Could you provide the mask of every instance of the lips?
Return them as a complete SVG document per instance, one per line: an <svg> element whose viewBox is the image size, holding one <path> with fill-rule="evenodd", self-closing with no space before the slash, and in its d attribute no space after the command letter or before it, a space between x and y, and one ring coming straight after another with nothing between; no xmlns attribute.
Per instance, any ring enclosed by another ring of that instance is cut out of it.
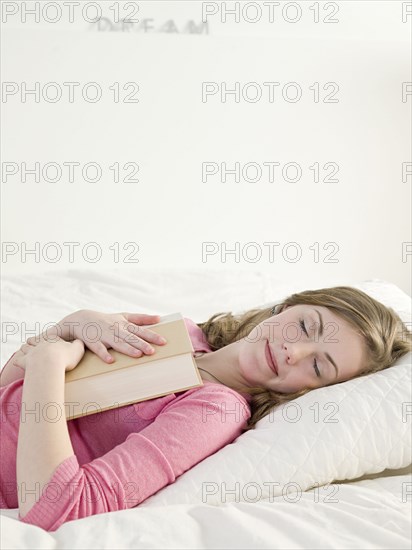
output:
<svg viewBox="0 0 412 550"><path fill-rule="evenodd" d="M277 366L271 349L269 343L269 341L267 340L265 349L265 353L268 365L275 374L278 375Z"/></svg>

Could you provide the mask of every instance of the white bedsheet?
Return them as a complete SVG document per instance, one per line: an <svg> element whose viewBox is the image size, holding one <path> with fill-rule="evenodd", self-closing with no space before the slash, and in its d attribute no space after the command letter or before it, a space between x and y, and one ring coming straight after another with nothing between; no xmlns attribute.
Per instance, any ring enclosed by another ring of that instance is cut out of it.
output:
<svg viewBox="0 0 412 550"><path fill-rule="evenodd" d="M289 496L254 501L254 492L249 493L249 501L222 503L218 506L203 503L160 506L144 504L134 509L98 515L64 524L56 533L48 533L38 528L17 521L17 510L1 510L1 548L281 548L411 548L411 517L412 475L385 475L379 477L323 487L296 495L295 503L292 492ZM176 271L113 270L100 273L89 270L70 269L59 276L49 274L33 277L2 277L2 365L30 334L28 329L43 330L46 323L54 323L72 311L82 308L111 312L130 311L163 314L178 311L197 322L205 320L211 314L222 311L237 311L268 303L280 294L302 290L291 285L279 285L275 278L259 272L230 270ZM324 285L351 284L351 281L335 281ZM399 304L403 303L404 295L399 288ZM391 298L398 292L395 286ZM15 329L15 334L4 334Z"/></svg>
<svg viewBox="0 0 412 550"><path fill-rule="evenodd" d="M252 549L330 549L409 549L411 529L411 498L406 502L401 501L407 488L412 491L412 475L380 478L330 486L326 489L313 490L302 493L296 502L289 502L279 497L259 501L224 504L218 507L205 504L191 505L178 505L141 509L137 508L95 516L67 523L54 533L48 533L40 529L16 522L17 510L1 510L1 548L44 548L75 549L126 548L145 549L154 548L201 549L205 548Z"/></svg>

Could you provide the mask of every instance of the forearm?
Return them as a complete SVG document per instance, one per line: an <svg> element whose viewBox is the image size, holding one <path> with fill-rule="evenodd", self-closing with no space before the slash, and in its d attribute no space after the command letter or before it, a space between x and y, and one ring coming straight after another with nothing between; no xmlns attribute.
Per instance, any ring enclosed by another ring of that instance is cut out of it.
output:
<svg viewBox="0 0 412 550"><path fill-rule="evenodd" d="M51 337L56 335L67 341L72 341L74 338L74 328L80 324L76 320L76 316L83 310L79 310L65 317L59 322L42 332L38 337L42 337L47 336ZM24 354L19 350L11 356L11 357L1 371L0 376L0 387L5 386L17 380L25 377L25 370L13 364L14 359L18 358L19 356Z"/></svg>
<svg viewBox="0 0 412 550"><path fill-rule="evenodd" d="M14 364L14 361L20 357L24 356L23 352L19 349L12 355L6 364L2 369L0 375L0 387L5 386L17 380L21 379L25 377L25 370L22 368ZM59 335L60 329L57 329L57 325L55 325L46 331L51 336L55 334ZM68 332L64 331L66 338L62 336L61 337L69 342ZM45 330L39 337L47 335Z"/></svg>
<svg viewBox="0 0 412 550"><path fill-rule="evenodd" d="M46 485L51 479L56 468L65 460L74 454L66 419L64 404L65 370L64 364L50 364L46 361L41 364L31 365L27 368L23 388L21 414L18 438L16 470L20 516L24 517L39 499Z"/></svg>

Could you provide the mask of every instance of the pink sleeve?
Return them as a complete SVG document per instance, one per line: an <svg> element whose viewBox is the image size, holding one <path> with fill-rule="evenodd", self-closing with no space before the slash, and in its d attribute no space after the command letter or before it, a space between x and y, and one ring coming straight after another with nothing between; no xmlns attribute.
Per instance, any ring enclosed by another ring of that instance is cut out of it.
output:
<svg viewBox="0 0 412 550"><path fill-rule="evenodd" d="M54 531L66 522L96 514L132 508L174 481L185 472L238 437L250 415L250 411L235 391L215 384L207 384L185 398L169 403L151 424L139 432L129 434L125 441L104 455L80 467L75 454L68 458L57 467L48 485L36 503L23 518L19 515L19 519L23 522L36 525L48 531Z"/></svg>

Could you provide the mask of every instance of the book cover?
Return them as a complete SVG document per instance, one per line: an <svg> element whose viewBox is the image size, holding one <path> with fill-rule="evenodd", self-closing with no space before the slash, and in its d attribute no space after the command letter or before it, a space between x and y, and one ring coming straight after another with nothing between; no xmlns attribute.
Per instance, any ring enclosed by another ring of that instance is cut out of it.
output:
<svg viewBox="0 0 412 550"><path fill-rule="evenodd" d="M159 323L144 326L166 338L167 343L161 346L149 343L155 350L154 354L134 358L110 348L110 353L116 361L110 364L106 363L90 350L86 349L85 354L75 369L65 373L65 396L66 418L68 420L151 399L201 386L203 382L193 357L194 350L183 318L180 312L162 317Z"/></svg>

